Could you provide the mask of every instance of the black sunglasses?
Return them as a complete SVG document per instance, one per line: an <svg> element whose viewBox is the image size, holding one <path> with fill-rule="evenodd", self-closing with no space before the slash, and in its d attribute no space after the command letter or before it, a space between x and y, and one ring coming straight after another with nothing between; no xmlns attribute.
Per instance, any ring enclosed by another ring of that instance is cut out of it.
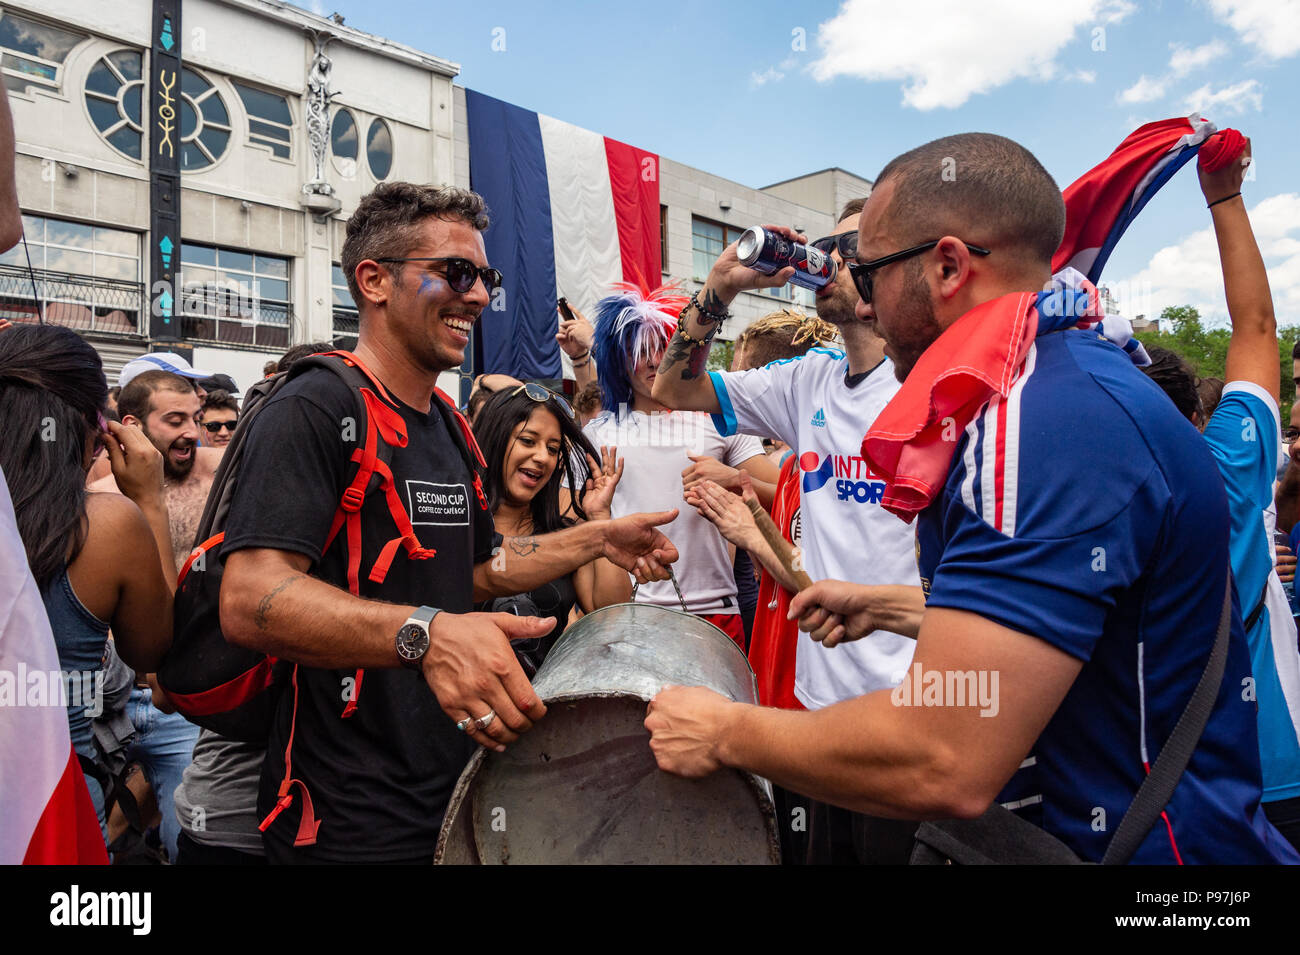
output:
<svg viewBox="0 0 1300 955"><path fill-rule="evenodd" d="M574 410L568 401L562 396L533 381L519 386L510 393L512 397L522 392L532 400L543 403L553 399L571 420L575 418Z"/></svg>
<svg viewBox="0 0 1300 955"><path fill-rule="evenodd" d="M843 261L848 263L856 256L857 248L857 231L853 230L817 239L811 243L811 247L817 249L828 256L834 248L838 250Z"/></svg>
<svg viewBox="0 0 1300 955"><path fill-rule="evenodd" d="M212 421L203 423L203 427L211 434L216 434L224 428L228 430L233 434L237 426L237 419L229 421Z"/></svg>
<svg viewBox="0 0 1300 955"><path fill-rule="evenodd" d="M872 300L873 285L872 272L888 264L915 256L936 247L941 240L932 240L905 250L863 263L848 261L848 267L856 288L864 303L870 304ZM981 255L990 255L992 250L967 243L963 243L971 253Z"/></svg>
<svg viewBox="0 0 1300 955"><path fill-rule="evenodd" d="M489 295L504 282L502 273L494 268L477 266L467 259L456 257L409 257L407 258L382 258L375 261L386 263L423 262L442 263L449 286L458 293L465 293L471 290L476 281L481 278Z"/></svg>

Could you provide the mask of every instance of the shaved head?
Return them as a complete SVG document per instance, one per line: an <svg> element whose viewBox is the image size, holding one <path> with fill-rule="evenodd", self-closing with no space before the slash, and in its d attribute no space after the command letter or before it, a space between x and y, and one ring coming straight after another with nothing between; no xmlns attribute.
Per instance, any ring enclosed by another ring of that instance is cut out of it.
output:
<svg viewBox="0 0 1300 955"><path fill-rule="evenodd" d="M951 235L1007 253L1002 262L1015 268L1022 265L1038 270L1048 266L1064 235L1065 211L1062 195L1055 182L1029 150L1008 138L986 133L966 133L935 140L901 155L890 162L876 178L877 187L890 180L894 191L882 224L905 247Z"/></svg>

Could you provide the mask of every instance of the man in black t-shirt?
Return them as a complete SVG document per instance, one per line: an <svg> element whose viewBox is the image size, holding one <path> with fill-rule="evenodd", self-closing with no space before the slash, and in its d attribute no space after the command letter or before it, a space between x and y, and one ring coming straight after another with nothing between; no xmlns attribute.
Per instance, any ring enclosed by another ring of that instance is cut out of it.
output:
<svg viewBox="0 0 1300 955"><path fill-rule="evenodd" d="M453 413L433 392L438 373L461 364L469 332L501 277L488 267L480 231L488 225L481 197L464 190L387 182L364 199L348 223L342 265L361 316L357 357L396 400L408 441L392 453L393 482L422 550L414 558L400 545L381 584L370 579L370 567L399 532L379 493L362 510L359 597L349 594L346 532L323 548L357 448L356 393L325 368L308 371L282 389L252 422L243 470L227 526L220 616L228 640L299 664L295 684L281 696L263 769L258 815L272 818L263 835L271 862L430 862L449 795L472 750L472 741L500 751L546 712L509 649L509 638L542 636L553 622L509 615L469 613L473 600L527 591L602 555L629 569L640 580L664 579L677 551L657 529L677 512L590 522L550 535L501 541L460 448Z"/></svg>

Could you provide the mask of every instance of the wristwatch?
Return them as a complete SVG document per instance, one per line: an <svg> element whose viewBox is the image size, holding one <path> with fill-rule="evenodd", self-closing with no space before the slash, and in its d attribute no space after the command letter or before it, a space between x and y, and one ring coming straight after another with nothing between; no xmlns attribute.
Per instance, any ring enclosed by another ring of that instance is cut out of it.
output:
<svg viewBox="0 0 1300 955"><path fill-rule="evenodd" d="M442 611L436 608L421 605L405 622L396 634L396 648L399 658L406 667L417 670L421 668L423 658L430 646L430 625L435 616Z"/></svg>

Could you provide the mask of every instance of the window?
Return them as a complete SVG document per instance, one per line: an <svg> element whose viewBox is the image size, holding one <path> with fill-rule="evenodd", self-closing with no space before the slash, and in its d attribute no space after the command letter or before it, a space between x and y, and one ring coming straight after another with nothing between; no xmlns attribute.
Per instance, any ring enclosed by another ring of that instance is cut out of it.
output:
<svg viewBox="0 0 1300 955"><path fill-rule="evenodd" d="M331 126L331 135L332 161L338 172L346 178L355 178L358 155L358 128L352 113L346 109L340 109L335 113Z"/></svg>
<svg viewBox="0 0 1300 955"><path fill-rule="evenodd" d="M249 139L251 143L268 147L274 155L280 158L289 159L291 154L292 132L293 122L289 106L285 97L239 84L232 83L242 101L249 118Z"/></svg>
<svg viewBox="0 0 1300 955"><path fill-rule="evenodd" d="M381 181L387 178L392 169L392 144L391 133L387 123L381 119L374 119L371 124L367 136L367 156L372 173L376 179Z"/></svg>
<svg viewBox="0 0 1300 955"><path fill-rule="evenodd" d="M181 270L178 280L182 288L180 311L186 337L279 348L288 347L292 311L289 280L289 260L245 251L182 243Z"/></svg>
<svg viewBox="0 0 1300 955"><path fill-rule="evenodd" d="M142 100L144 86L142 76L142 54L136 51L121 50L102 57L88 73L85 88L85 103L92 121L109 145L127 157L138 161L142 160Z"/></svg>
<svg viewBox="0 0 1300 955"><path fill-rule="evenodd" d="M727 246L738 239L744 230L692 216L693 275L696 281L705 281L715 261Z"/></svg>
<svg viewBox="0 0 1300 955"><path fill-rule="evenodd" d="M206 78L188 68L181 68L181 144L180 163L182 171L196 171L212 165L224 154L231 135L231 128L228 111L218 91Z"/></svg>
<svg viewBox="0 0 1300 955"><path fill-rule="evenodd" d="M59 71L69 52L86 37L5 12L0 15L0 71L9 90L22 93L32 87L54 91L59 90Z"/></svg>
<svg viewBox="0 0 1300 955"><path fill-rule="evenodd" d="M332 305L334 338L338 347L350 349L355 347L359 329L359 313L348 288L345 274L340 263L332 263Z"/></svg>
<svg viewBox="0 0 1300 955"><path fill-rule="evenodd" d="M39 216L23 215L23 224L35 279L35 290L27 268L27 258L21 243L0 256L0 317L21 321L35 320L37 299L42 303L46 321L87 330L136 333L143 300L143 287L140 281L140 241L137 233Z"/></svg>
<svg viewBox="0 0 1300 955"><path fill-rule="evenodd" d="M661 254L661 273L668 273L668 252L667 229L667 217L668 211L667 206L661 205L660 210Z"/></svg>

